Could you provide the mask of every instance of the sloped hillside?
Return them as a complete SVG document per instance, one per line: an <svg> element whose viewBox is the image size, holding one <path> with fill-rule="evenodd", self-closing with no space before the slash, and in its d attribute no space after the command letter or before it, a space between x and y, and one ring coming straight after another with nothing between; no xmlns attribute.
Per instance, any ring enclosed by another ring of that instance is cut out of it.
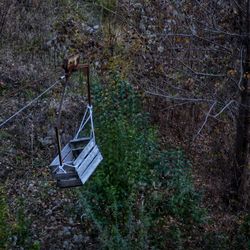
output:
<svg viewBox="0 0 250 250"><path fill-rule="evenodd" d="M250 224L247 185L247 171L237 165L236 138L244 128L239 126L238 120L249 107L241 102L248 79L245 40L249 36L242 22L241 16L245 17L248 1L166 1L124 1L109 0L84 1L72 0L52 1L32 0L26 1L0 0L0 124L56 82L65 73L61 66L65 57L74 54L80 54L81 62L90 64L96 138L104 159L88 182L81 188L59 189L52 178L48 166L57 152L54 128L64 84L59 83L20 114L0 128L0 249L250 249ZM70 79L62 109L62 145L66 144L74 135L82 117L87 104L85 79L77 72ZM244 173L244 185L240 184Z"/></svg>

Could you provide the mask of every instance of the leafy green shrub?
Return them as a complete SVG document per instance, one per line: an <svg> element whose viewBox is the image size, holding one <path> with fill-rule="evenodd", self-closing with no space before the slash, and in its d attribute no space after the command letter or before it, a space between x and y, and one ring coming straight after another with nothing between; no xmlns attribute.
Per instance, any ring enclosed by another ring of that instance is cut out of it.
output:
<svg viewBox="0 0 250 250"><path fill-rule="evenodd" d="M160 152L159 159L158 163L155 164L155 168L158 179L159 189L163 189L167 199L161 204L164 208L164 210L168 210L171 215L177 218L182 222L186 224L198 223L202 223L204 219L204 210L198 207L201 199L200 194L195 191L191 178L189 164L181 150L170 150L166 151Z"/></svg>
<svg viewBox="0 0 250 250"><path fill-rule="evenodd" d="M147 205L149 211L155 223L152 224L151 231L154 232L152 240L159 248L163 248L167 244L170 249L176 249L183 248L188 238L192 239L192 234L195 234L196 226L204 224L206 221L206 214L204 209L200 208L201 195L195 191L191 178L189 164L181 150L158 151L155 153L154 164L155 183L154 187L151 191L150 198L148 199L149 203ZM165 231L161 229L165 227Z"/></svg>
<svg viewBox="0 0 250 250"><path fill-rule="evenodd" d="M146 249L150 247L156 247L163 248L168 240L175 242L178 240L178 246L182 244L182 237L187 231L185 227L191 228L193 224L202 222L204 212L199 207L199 197L195 191L192 184L189 171L189 166L181 150L162 151L158 146L156 130L150 126L148 116L142 109L141 95L127 82L114 75L108 85L95 84L93 89L95 114L96 136L104 158L103 162L98 168L91 181L87 182L80 194L80 199L85 210L86 217L93 221L99 234L101 242L106 249ZM174 228L171 224L167 221L166 217L173 217L177 224Z"/></svg>
<svg viewBox="0 0 250 250"><path fill-rule="evenodd" d="M82 194L87 204L91 204L90 209L92 217L95 221L102 233L101 239L105 246L111 249L121 246L126 250L132 242L132 238L139 237L138 245L143 244L146 229L136 220L144 220L144 214L143 207L139 207L138 218L134 214L138 207L136 203L140 194L140 188L143 188L150 173L147 164L147 153L150 148L151 139L154 132L152 129L148 129L145 118L141 112L139 96L127 82L115 78L109 86L95 85L94 93L95 99L95 114L96 134L105 160L98 170L95 175L95 183L89 182L84 190Z"/></svg>

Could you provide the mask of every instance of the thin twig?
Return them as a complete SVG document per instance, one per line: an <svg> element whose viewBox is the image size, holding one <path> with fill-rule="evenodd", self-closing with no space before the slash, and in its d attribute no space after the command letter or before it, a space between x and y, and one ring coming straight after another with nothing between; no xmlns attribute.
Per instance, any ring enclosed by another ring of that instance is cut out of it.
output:
<svg viewBox="0 0 250 250"><path fill-rule="evenodd" d="M177 59L180 63L192 72L193 74L201 76L217 77L224 77L227 75L223 74L215 74L207 73L197 72L195 71L190 67L184 63L183 62L183 61Z"/></svg>
<svg viewBox="0 0 250 250"><path fill-rule="evenodd" d="M205 102L210 103L215 101L210 99L194 98L187 98L185 97L173 96L162 94L157 93L149 91L145 91L146 94L162 97L173 100L181 101L198 102Z"/></svg>
<svg viewBox="0 0 250 250"><path fill-rule="evenodd" d="M213 109L217 102L215 100L214 102L211 106L209 110L206 115L205 119L202 125L196 135L194 136L193 141L197 138L203 129L206 124L211 112L212 112Z"/></svg>
<svg viewBox="0 0 250 250"><path fill-rule="evenodd" d="M211 116L211 117L216 118L222 113L232 104L236 101L234 100L232 100L226 104L217 114Z"/></svg>
<svg viewBox="0 0 250 250"><path fill-rule="evenodd" d="M243 47L242 47L240 52L241 54L241 66L240 77L239 81L237 85L240 90L242 91L244 89L241 87L241 83L243 78L243 72L244 74L243 69Z"/></svg>

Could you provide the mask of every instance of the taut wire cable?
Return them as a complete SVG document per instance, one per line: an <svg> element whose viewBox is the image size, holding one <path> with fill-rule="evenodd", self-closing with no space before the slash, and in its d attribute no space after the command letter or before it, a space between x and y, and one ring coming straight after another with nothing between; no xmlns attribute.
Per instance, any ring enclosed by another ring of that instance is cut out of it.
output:
<svg viewBox="0 0 250 250"><path fill-rule="evenodd" d="M65 76L61 76L59 80L55 81L52 85L40 94L35 98L32 100L27 104L12 115L8 118L5 121L1 122L0 127L1 128L10 121L14 118L20 113L27 109L29 107L40 98L53 88L65 78Z"/></svg>

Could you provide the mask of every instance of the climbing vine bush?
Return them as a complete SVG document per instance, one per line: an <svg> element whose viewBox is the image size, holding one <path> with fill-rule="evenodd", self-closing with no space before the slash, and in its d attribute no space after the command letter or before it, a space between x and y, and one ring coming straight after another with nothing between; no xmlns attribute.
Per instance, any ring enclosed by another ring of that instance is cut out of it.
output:
<svg viewBox="0 0 250 250"><path fill-rule="evenodd" d="M183 244L181 236L195 224L203 223L204 211L198 207L200 198L193 187L189 171L189 165L184 155L180 150L162 151L157 140L157 130L150 125L148 116L143 110L141 96L127 81L123 80L117 75L112 75L108 84L95 83L93 89L95 113L96 135L104 160L92 178L80 193L80 200L86 210L85 217L93 221L99 234L101 242L106 249L146 249L150 247L161 247L169 241L173 246L175 242Z"/></svg>

